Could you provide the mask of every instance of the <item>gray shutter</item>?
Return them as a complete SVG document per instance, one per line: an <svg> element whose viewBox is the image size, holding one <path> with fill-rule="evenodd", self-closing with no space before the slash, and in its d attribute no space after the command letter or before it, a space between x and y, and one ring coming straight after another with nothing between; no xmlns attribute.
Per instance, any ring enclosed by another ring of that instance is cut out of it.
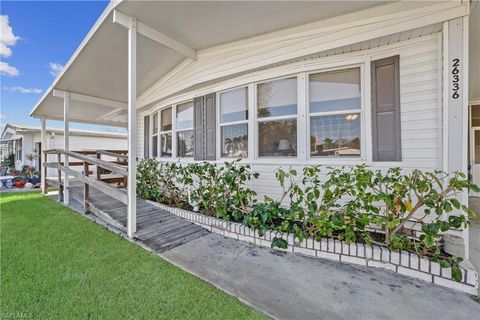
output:
<svg viewBox="0 0 480 320"><path fill-rule="evenodd" d="M204 97L198 97L194 99L194 156L194 160L204 160Z"/></svg>
<svg viewBox="0 0 480 320"><path fill-rule="evenodd" d="M150 116L145 116L144 119L144 158L148 158L149 156L149 151L150 133Z"/></svg>
<svg viewBox="0 0 480 320"><path fill-rule="evenodd" d="M205 96L205 109L204 107L205 115L205 129L204 133L205 143L205 151L204 160L216 160L216 112L215 95L216 94L212 93Z"/></svg>
<svg viewBox="0 0 480 320"><path fill-rule="evenodd" d="M399 67L399 55L371 62L372 82L372 113L373 155L373 161L401 161L401 140L400 117L400 90Z"/></svg>

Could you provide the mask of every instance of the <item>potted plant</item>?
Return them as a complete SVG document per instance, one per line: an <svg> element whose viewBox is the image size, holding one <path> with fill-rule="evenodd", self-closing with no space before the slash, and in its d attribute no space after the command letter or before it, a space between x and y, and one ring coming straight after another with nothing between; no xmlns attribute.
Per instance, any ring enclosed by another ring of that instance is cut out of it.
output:
<svg viewBox="0 0 480 320"><path fill-rule="evenodd" d="M14 186L17 187L22 187L24 186L26 182L25 178L21 176L18 176L14 178Z"/></svg>

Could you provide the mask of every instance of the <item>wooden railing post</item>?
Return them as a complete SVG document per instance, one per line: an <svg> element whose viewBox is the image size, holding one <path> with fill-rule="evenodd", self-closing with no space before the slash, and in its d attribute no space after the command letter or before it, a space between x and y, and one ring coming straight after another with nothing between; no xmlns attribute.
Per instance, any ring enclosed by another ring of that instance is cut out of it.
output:
<svg viewBox="0 0 480 320"><path fill-rule="evenodd" d="M97 164L96 169L97 180L100 180L101 179L100 168ZM101 155L97 150L96 154L96 158L100 160L101 159Z"/></svg>
<svg viewBox="0 0 480 320"><path fill-rule="evenodd" d="M61 162L61 153L59 153L57 154L58 158L57 157L58 161L58 201L61 202L63 201L63 193L62 176L62 172L60 168Z"/></svg>
<svg viewBox="0 0 480 320"><path fill-rule="evenodd" d="M84 185L84 212L87 213L89 212L89 184L85 182ZM89 164L88 162L84 162L84 174L87 178L89 175Z"/></svg>
<svg viewBox="0 0 480 320"><path fill-rule="evenodd" d="M48 154L45 152L42 153L44 154L39 156L41 157L43 156L42 166L43 166L42 170L43 172L41 177L42 191L45 195L46 194L48 193L48 189L47 176L48 169L44 164L48 162Z"/></svg>

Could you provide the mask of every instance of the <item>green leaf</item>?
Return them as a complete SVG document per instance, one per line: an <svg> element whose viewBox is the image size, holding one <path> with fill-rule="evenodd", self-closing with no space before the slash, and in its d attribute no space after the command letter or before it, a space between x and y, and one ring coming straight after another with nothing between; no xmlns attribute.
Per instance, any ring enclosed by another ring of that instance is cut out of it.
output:
<svg viewBox="0 0 480 320"><path fill-rule="evenodd" d="M282 238L274 237L272 240L271 248L273 248L277 247L283 249L287 249L288 245L287 241L286 240Z"/></svg>
<svg viewBox="0 0 480 320"><path fill-rule="evenodd" d="M440 260L439 263L442 268L446 268L450 267L450 263L446 260Z"/></svg>
<svg viewBox="0 0 480 320"><path fill-rule="evenodd" d="M452 266L452 278L457 282L461 282L462 278L462 274L461 269L457 266Z"/></svg>

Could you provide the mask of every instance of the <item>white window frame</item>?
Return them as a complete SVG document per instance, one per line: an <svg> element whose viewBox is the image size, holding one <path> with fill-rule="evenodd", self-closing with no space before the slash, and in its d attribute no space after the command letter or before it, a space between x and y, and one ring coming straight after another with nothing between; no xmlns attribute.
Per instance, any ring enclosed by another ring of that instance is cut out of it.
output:
<svg viewBox="0 0 480 320"><path fill-rule="evenodd" d="M174 109L171 110L175 112L173 121L176 125L174 127L172 122L172 131L175 127L175 150L173 150L173 140L172 143L172 150L174 153L172 151L172 155L174 154L175 158L184 159L192 159L195 157L195 153L191 156L180 156L178 153L179 149L178 151L177 141L178 133L188 131L193 131L194 134L195 120L195 115L194 110L195 106L193 98L176 104ZM192 127L181 129L177 129L177 109L179 105L182 105L191 102L192 106L193 116ZM173 133L172 135L172 140L173 138ZM194 144L195 146L195 142L194 140Z"/></svg>
<svg viewBox="0 0 480 320"><path fill-rule="evenodd" d="M306 141L306 161L324 163L329 160L338 162L343 160L348 161L366 161L366 140L365 129L366 127L365 114L366 116L364 99L365 93L365 84L364 69L365 63L360 63L358 64L341 66L333 68L310 71L306 73L306 103L305 107L306 119ZM311 132L310 125L310 121L311 117L322 116L346 114L350 114L351 113L360 113L360 144L361 148L360 157L347 157L311 156L311 145L309 141ZM359 109L323 112L310 112L309 99L310 95L309 90L309 83L310 75L351 69L358 68L360 69L360 96L361 104Z"/></svg>
<svg viewBox="0 0 480 320"><path fill-rule="evenodd" d="M251 106L250 108L251 100L251 89L249 84L243 85L234 87L220 91L216 93L216 147L217 159L229 160L236 159L241 159L243 160L250 159L252 151L250 140L251 132L251 123L250 119L252 118L251 113ZM248 139L247 146L247 157L226 157L222 156L222 144L221 129L225 126L236 125L238 124L247 124L247 135ZM221 123L221 112L220 95L227 92L232 91L238 89L246 89L247 93L247 119L243 120Z"/></svg>
<svg viewBox="0 0 480 320"><path fill-rule="evenodd" d="M151 158L156 157L154 158L158 158L159 148L159 134L160 126L159 128L160 120L160 112L157 110L150 115L150 150L149 154ZM157 137L157 154L155 157L153 152L154 150L153 145L153 141L155 136ZM157 117L157 133L154 133L154 128L155 114Z"/></svg>
<svg viewBox="0 0 480 320"><path fill-rule="evenodd" d="M254 144L254 160L265 160L270 161L274 159L290 159L288 160L298 159L301 154L301 150L299 150L303 144L298 140L302 138L299 135L299 116L302 105L301 101L302 99L299 95L299 79L300 75L298 72L288 75L267 79L260 81L254 83L253 94L254 110L252 118L254 122L255 137ZM269 82L286 79L290 79L291 78L296 78L297 94L297 111L295 115L288 115L284 116L270 117L258 118L258 99L257 95L258 91L258 85ZM259 122L266 122L284 120L289 120L292 119L297 119L297 152L296 156L259 156ZM250 151L250 144L249 149Z"/></svg>
<svg viewBox="0 0 480 320"><path fill-rule="evenodd" d="M174 127L173 123L176 122L176 115L175 113L175 118L173 112L177 110L172 106L166 106L158 111L159 117L158 136L159 134L158 143L158 149L157 153L158 153L157 157L161 159L169 159L174 157L174 151L173 147L174 147L173 139L176 138L173 133ZM162 157L161 154L161 145L162 147L161 139L161 135L171 134L172 138L172 149L171 147L172 154L169 158L169 156ZM169 109L170 107L172 111L171 113L172 129L166 131L162 131L162 112L167 109Z"/></svg>

